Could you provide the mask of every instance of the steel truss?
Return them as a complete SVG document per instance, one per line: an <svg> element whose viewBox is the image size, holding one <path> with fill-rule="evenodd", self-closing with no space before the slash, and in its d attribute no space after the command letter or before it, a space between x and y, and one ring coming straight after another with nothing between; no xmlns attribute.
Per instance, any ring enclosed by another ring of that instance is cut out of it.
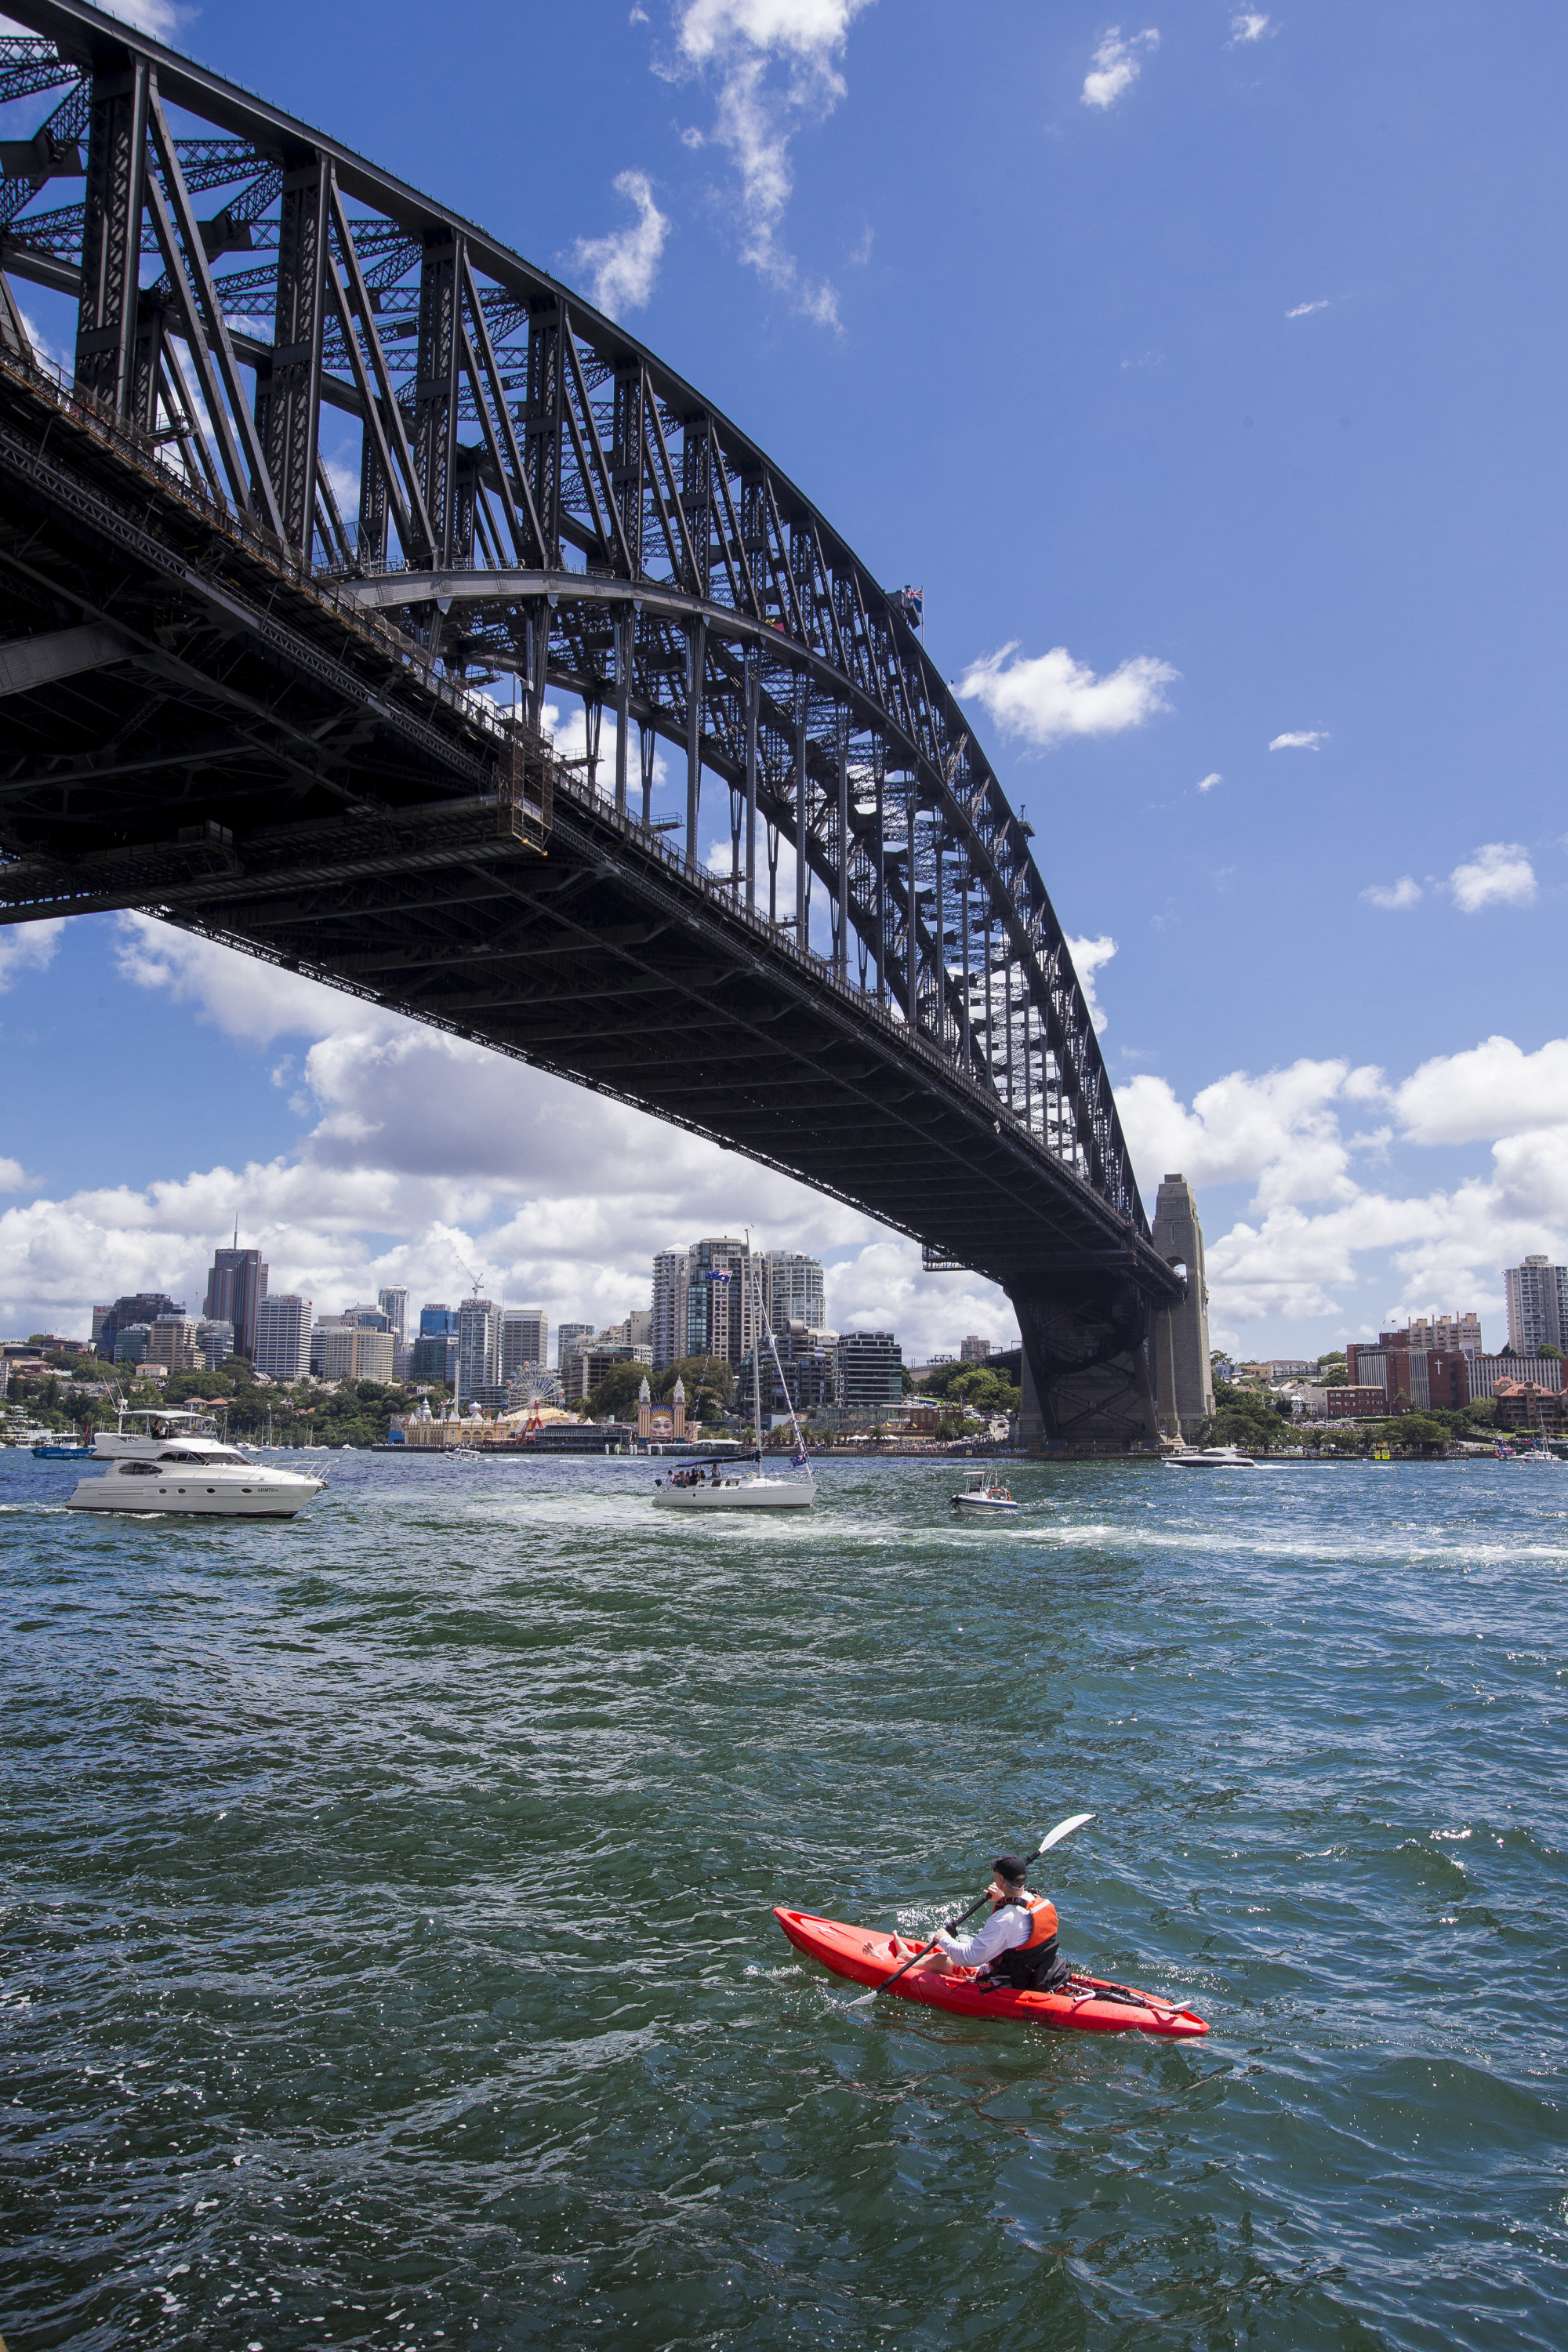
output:
<svg viewBox="0 0 1568 2352"><path fill-rule="evenodd" d="M479 229L329 140L79 0L6 0L29 34L0 42L0 128L37 100L29 135L0 142L0 346L23 366L34 361L7 276L70 294L78 304L74 392L294 582L312 582L355 626L392 634L427 686L516 678L521 741L536 742L550 693L580 696L587 717L587 760L563 787L668 861L651 806L655 745L675 746L686 785L675 863L689 882L826 976L879 1034L901 1034L1107 1212L1136 1271L1133 1307L1105 1315L1079 1359L1139 1348L1141 1307L1163 1286L1091 1020L1023 825L906 616L799 490L740 431L613 322ZM97 759L78 782L76 839L102 852L156 802L156 755L136 783L124 759L114 773L115 826L90 833L108 769ZM961 1207L935 1195L909 1229L965 1263L975 1263ZM269 792L279 759L320 782L321 761L270 744L257 755L255 791ZM730 850L727 871L700 871L716 796ZM40 636L27 659L91 666L85 645L46 656ZM344 495L343 436L358 443L357 496ZM213 913L166 900L174 919L212 926ZM75 178L82 201L59 206L55 184ZM614 752L600 753L604 714L614 720Z"/></svg>

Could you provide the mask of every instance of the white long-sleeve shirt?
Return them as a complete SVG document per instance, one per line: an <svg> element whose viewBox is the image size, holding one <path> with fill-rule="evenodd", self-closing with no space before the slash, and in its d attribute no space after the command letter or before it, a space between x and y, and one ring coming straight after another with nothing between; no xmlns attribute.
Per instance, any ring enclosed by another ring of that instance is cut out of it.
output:
<svg viewBox="0 0 1568 2352"><path fill-rule="evenodd" d="M954 1937L940 1929L934 1939L950 1959L962 1966L984 1966L1005 1952L1026 1944L1033 1931L1033 1920L1028 1909L1015 1904L1004 1904L994 1909L989 1919L967 1937Z"/></svg>

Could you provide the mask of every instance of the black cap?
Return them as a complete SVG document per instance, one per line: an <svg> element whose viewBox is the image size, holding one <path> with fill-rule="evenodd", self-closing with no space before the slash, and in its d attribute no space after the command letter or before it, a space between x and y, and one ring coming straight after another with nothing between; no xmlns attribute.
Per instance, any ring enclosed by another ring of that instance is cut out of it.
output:
<svg viewBox="0 0 1568 2352"><path fill-rule="evenodd" d="M994 1866L997 1874L1011 1884L1020 1884L1026 1877L1029 1865L1027 1862L1011 1854L1005 1854L996 1858Z"/></svg>

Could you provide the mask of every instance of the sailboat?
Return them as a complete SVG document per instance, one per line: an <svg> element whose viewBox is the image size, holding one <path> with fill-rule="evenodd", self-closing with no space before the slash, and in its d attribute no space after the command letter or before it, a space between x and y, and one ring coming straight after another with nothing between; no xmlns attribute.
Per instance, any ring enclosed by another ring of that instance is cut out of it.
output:
<svg viewBox="0 0 1568 2352"><path fill-rule="evenodd" d="M752 1358L754 1454L745 1468L733 1459L690 1462L657 1481L652 1501L657 1508L698 1510L749 1510L807 1508L816 1501L817 1487L796 1413L784 1375L758 1278L757 1308L762 1333L771 1351L788 1408L795 1448L788 1471L764 1468L762 1443L761 1409L762 1348L754 1339Z"/></svg>

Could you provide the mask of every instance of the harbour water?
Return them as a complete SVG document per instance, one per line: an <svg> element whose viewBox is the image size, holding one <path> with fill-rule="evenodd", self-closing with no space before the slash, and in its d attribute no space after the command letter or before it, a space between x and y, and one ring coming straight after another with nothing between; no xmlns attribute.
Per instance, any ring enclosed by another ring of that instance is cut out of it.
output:
<svg viewBox="0 0 1568 2352"><path fill-rule="evenodd" d="M293 1524L100 1523L63 1513L75 1468L0 1454L0 1652L5 1672L0 2329L10 2347L851 2347L1164 2352L1557 2349L1563 2345L1565 1820L1562 1597L1568 1559L1568 1467L1299 1465L1205 1478L1127 1465L1015 1468L1016 1520L955 1527L946 1464L830 1464L815 1513L691 1522L651 1511L647 1464L329 1460L330 1490ZM1189 2046L976 2023L887 2000L868 2014L782 1941L770 1906L915 1927L978 1893L993 1856L1082 1808L1098 1817L1047 1868L1075 1963L1184 1998L1213 2028Z"/></svg>

